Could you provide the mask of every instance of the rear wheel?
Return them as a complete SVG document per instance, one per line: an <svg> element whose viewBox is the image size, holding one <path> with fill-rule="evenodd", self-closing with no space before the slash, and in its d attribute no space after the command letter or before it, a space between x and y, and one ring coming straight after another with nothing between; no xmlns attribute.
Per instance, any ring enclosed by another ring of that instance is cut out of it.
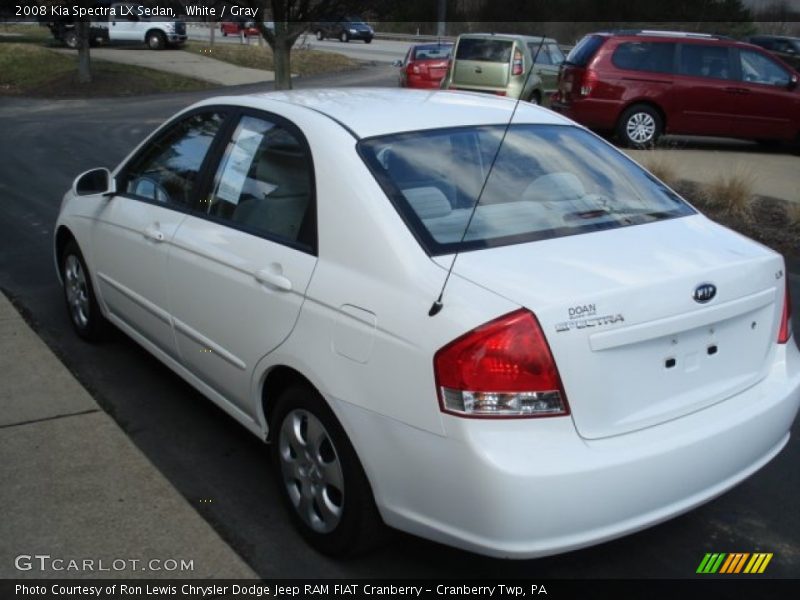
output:
<svg viewBox="0 0 800 600"><path fill-rule="evenodd" d="M80 250L74 241L69 241L65 246L60 258L60 262L66 307L73 327L79 336L89 341L98 341L103 339L108 327L108 323L101 313L92 286L88 270Z"/></svg>
<svg viewBox="0 0 800 600"><path fill-rule="evenodd" d="M147 34L146 42L148 47L152 50L160 50L166 47L166 37L162 32L158 31L152 31Z"/></svg>
<svg viewBox="0 0 800 600"><path fill-rule="evenodd" d="M281 495L290 512L294 524L309 544L324 554L339 556L353 555L364 552L379 542L385 527L376 508L370 487L357 456L341 426L320 395L308 385L295 385L285 390L278 398L271 424L272 435L271 454L274 469Z"/></svg>
<svg viewBox="0 0 800 600"><path fill-rule="evenodd" d="M663 120L657 110L651 106L640 104L629 107L621 116L617 128L617 135L621 143L628 147L641 149L652 147L656 142L663 132Z"/></svg>
<svg viewBox="0 0 800 600"><path fill-rule="evenodd" d="M77 49L78 45L78 39L77 32L73 30L65 32L62 38L64 43L68 48L73 49Z"/></svg>
<svg viewBox="0 0 800 600"><path fill-rule="evenodd" d="M530 103L536 105L540 105L541 103L541 97L538 91L535 91L531 96L529 100Z"/></svg>

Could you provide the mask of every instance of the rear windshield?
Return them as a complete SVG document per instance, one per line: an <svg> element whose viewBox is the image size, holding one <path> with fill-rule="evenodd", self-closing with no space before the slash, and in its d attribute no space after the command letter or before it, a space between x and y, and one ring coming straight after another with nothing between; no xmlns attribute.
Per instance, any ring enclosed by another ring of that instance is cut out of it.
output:
<svg viewBox="0 0 800 600"><path fill-rule="evenodd" d="M428 253L434 255L545 239L647 223L690 214L695 212L674 193L623 155L593 135L577 127L561 125L516 125L511 128L498 152L505 125L491 125L432 130L366 139L359 143L359 153L407 224ZM485 189L470 222L470 214L485 181ZM486 179L496 153L495 165Z"/></svg>
<svg viewBox="0 0 800 600"><path fill-rule="evenodd" d="M449 58L452 50L452 45L427 45L423 46L415 46L413 60L422 60L445 59Z"/></svg>
<svg viewBox="0 0 800 600"><path fill-rule="evenodd" d="M577 66L584 67L590 62L598 48L602 45L604 38L600 36L590 35L581 39L578 43L569 53L566 59L566 63Z"/></svg>
<svg viewBox="0 0 800 600"><path fill-rule="evenodd" d="M465 60L502 63L510 61L513 42L504 40L473 38L462 38L458 43L456 58L458 60Z"/></svg>

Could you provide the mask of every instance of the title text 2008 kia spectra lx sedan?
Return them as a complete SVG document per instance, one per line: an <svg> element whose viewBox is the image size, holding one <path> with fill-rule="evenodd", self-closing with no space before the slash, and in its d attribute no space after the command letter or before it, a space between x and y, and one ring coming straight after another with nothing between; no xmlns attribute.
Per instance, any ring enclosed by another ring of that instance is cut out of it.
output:
<svg viewBox="0 0 800 600"><path fill-rule="evenodd" d="M270 441L275 474L293 520L306 539L324 553L343 554L368 547L384 524L471 551L502 557L537 557L597 543L661 522L715 497L761 468L785 446L800 400L800 354L791 335L787 279L781 256L710 221L627 157L593 134L551 111L507 99L451 92L350 89L277 93L206 100L178 114L133 151L114 171L94 170L81 175L64 198L56 228L55 255L73 326L86 339L96 339L110 320L256 435Z"/></svg>

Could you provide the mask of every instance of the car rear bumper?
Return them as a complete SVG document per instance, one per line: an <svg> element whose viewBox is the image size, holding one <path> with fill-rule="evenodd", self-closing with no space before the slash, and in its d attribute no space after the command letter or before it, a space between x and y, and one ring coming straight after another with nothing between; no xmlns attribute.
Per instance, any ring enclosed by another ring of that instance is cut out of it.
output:
<svg viewBox="0 0 800 600"><path fill-rule="evenodd" d="M593 129L608 130L614 129L619 115L619 107L617 102L599 101L589 98L573 101L567 103L560 101L556 95L550 105L551 109L580 124Z"/></svg>
<svg viewBox="0 0 800 600"><path fill-rule="evenodd" d="M642 529L681 514L721 494L754 473L773 458L787 442L800 400L800 355L793 341L777 350L779 355L768 377L739 395L690 415L632 433L591 441L579 438L570 418L503 420L464 419L443 415L446 437L415 429L340 401L333 404L363 461L384 520L390 525L421 536L486 555L511 558L530 558L563 552L609 540Z"/></svg>
<svg viewBox="0 0 800 600"><path fill-rule="evenodd" d="M183 34L167 34L167 40L171 43L185 43L187 39L187 35Z"/></svg>

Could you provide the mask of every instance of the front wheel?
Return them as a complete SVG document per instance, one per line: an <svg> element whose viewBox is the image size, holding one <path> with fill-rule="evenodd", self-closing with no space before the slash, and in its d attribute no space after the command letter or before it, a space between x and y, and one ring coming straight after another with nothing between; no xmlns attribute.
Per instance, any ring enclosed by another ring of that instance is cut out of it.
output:
<svg viewBox="0 0 800 600"><path fill-rule="evenodd" d="M372 42L372 38L367 38L364 40L366 44L370 44Z"/></svg>
<svg viewBox="0 0 800 600"><path fill-rule="evenodd" d="M349 34L345 31L343 31L340 35L340 41L345 43L350 41Z"/></svg>
<svg viewBox="0 0 800 600"><path fill-rule="evenodd" d="M324 40L324 35L322 31L323 30L317 30L316 33L316 39L320 41Z"/></svg>
<svg viewBox="0 0 800 600"><path fill-rule="evenodd" d="M663 121L657 110L647 105L634 105L626 110L620 118L617 128L617 135L622 144L628 147L640 149L653 147L663 132Z"/></svg>
<svg viewBox="0 0 800 600"><path fill-rule="evenodd" d="M71 30L64 33L63 38L62 37L64 43L68 48L73 49L78 49L78 36L76 31Z"/></svg>
<svg viewBox="0 0 800 600"><path fill-rule="evenodd" d="M309 544L324 554L335 556L347 556L361 553L374 546L380 539L384 526L375 505L371 489L355 452L340 424L321 396L308 385L296 385L285 390L278 399L271 425L272 432L271 456L281 495L290 512L294 524Z"/></svg>
<svg viewBox="0 0 800 600"><path fill-rule="evenodd" d="M61 254L60 261L66 307L73 327L79 336L89 341L97 341L102 340L109 324L101 313L93 290L89 273L82 255L75 241L69 241Z"/></svg>
<svg viewBox="0 0 800 600"><path fill-rule="evenodd" d="M163 32L156 31L148 33L146 42L148 47L152 50L160 50L166 47L166 38Z"/></svg>

